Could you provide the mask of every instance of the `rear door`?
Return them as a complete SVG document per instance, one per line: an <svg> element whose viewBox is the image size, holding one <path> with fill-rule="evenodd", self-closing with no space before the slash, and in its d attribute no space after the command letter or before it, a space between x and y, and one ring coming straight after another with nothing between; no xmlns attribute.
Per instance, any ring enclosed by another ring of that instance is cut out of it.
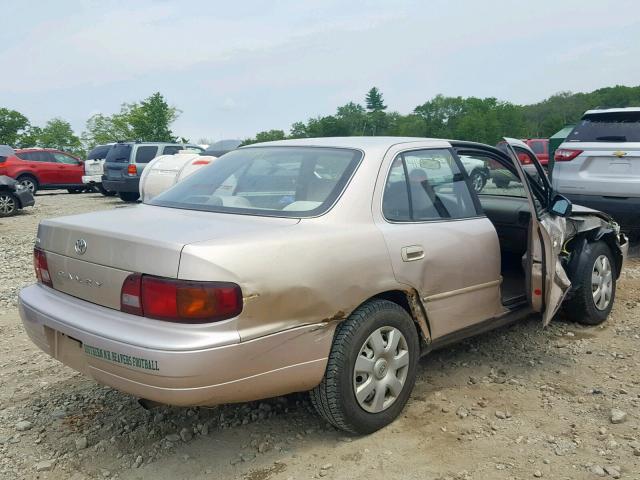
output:
<svg viewBox="0 0 640 480"><path fill-rule="evenodd" d="M55 160L48 152L40 151L18 152L18 157L28 162L30 170L34 172L40 185L51 185L56 183L58 171Z"/></svg>
<svg viewBox="0 0 640 480"><path fill-rule="evenodd" d="M433 142L422 148L419 142L392 147L385 156L374 199L376 222L385 238L396 279L419 293L429 319L432 339L440 338L494 317L503 310L500 300L500 250L497 235L491 222L481 214L481 209L472 193L470 183L462 165L452 153L450 144L444 142L440 148L433 148Z"/></svg>
<svg viewBox="0 0 640 480"><path fill-rule="evenodd" d="M570 286L570 282L560 262L560 256L566 237L566 219L552 214L548 210L551 199L551 188L547 177L533 151L522 141L510 138L504 138L506 149L510 154L517 172L523 183L527 188L525 192L529 202L529 206L531 213L531 226L529 234L529 249L527 257L527 272L530 279L529 286L529 297L534 310L542 313L544 326L548 325L560 306L564 297ZM537 169L536 176L526 174L519 160L519 155L528 155L532 165Z"/></svg>
<svg viewBox="0 0 640 480"><path fill-rule="evenodd" d="M148 163L158 155L159 150L159 146L155 145L137 145L134 152L134 162L136 165L137 173L138 177L142 172Z"/></svg>

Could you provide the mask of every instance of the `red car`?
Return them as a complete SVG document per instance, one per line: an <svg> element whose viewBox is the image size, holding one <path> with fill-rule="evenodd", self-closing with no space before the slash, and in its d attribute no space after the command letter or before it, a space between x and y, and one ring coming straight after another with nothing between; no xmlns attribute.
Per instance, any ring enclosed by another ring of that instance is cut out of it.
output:
<svg viewBox="0 0 640 480"><path fill-rule="evenodd" d="M528 145L535 154L541 165L546 169L548 164L549 158L549 140L542 138L533 138L531 139L522 139L522 141Z"/></svg>
<svg viewBox="0 0 640 480"><path fill-rule="evenodd" d="M40 189L66 189L71 193L83 191L86 187L81 180L85 170L81 159L59 150L51 149L30 148L32 149L17 149L14 156L3 157L4 161L0 162L0 175L5 175L15 179L33 193Z"/></svg>

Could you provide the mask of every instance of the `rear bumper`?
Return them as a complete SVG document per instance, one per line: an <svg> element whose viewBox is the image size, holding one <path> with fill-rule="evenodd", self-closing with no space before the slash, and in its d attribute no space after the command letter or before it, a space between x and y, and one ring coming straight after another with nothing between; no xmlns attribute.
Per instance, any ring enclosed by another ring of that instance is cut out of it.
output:
<svg viewBox="0 0 640 480"><path fill-rule="evenodd" d="M214 333L207 340L211 347L174 350L145 347L132 344L129 335L116 336L121 332L118 323L126 314L77 299L40 285L34 285L21 290L19 297L19 310L26 332L34 343L46 353L72 368L93 378L98 382L139 397L170 405L211 405L255 400L313 388L320 382L324 374L335 325L321 324L303 326L245 342L214 346L219 340ZM180 335L189 335L178 330L190 327L175 324L177 347L181 343ZM221 341L229 342L228 336ZM111 314L114 321L108 322Z"/></svg>
<svg viewBox="0 0 640 480"><path fill-rule="evenodd" d="M616 222L619 223L623 231L632 232L640 231L640 197L625 197L605 196L574 194L563 194L575 204L582 205L608 214L613 217Z"/></svg>
<svg viewBox="0 0 640 480"><path fill-rule="evenodd" d="M139 192L139 177L133 177L118 179L117 180L109 179L105 176L102 176L101 181L105 189L110 191L121 192Z"/></svg>
<svg viewBox="0 0 640 480"><path fill-rule="evenodd" d="M82 177L82 180L83 184L95 184L102 183L102 175L87 175Z"/></svg>

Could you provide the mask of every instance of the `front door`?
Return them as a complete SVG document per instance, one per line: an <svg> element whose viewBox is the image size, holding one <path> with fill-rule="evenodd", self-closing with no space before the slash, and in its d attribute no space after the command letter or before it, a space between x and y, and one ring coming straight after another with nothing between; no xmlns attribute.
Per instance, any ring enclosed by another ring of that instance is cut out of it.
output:
<svg viewBox="0 0 640 480"><path fill-rule="evenodd" d="M560 256L566 237L566 220L549 212L549 205L551 201L551 188L548 180L534 152L523 142L517 139L505 138L507 149L512 156L513 162L524 185L529 187L526 192L529 203L530 211L536 215L531 215L532 222L531 226L529 244L528 267L531 279L529 292L534 309L542 313L543 323L546 327L559 308L570 285L570 281L560 261ZM527 155L532 164L536 167L536 175L526 174L518 160L518 155Z"/></svg>
<svg viewBox="0 0 640 480"><path fill-rule="evenodd" d="M61 184L82 184L82 176L84 173L84 169L82 164L78 159L60 152L52 152L51 154L55 159L57 164L58 174L57 181L54 183Z"/></svg>
<svg viewBox="0 0 640 480"><path fill-rule="evenodd" d="M421 148L416 144L393 147L386 155L378 182L374 214L386 241L396 279L418 292L427 314L433 340L496 316L503 310L500 301L500 250L497 235L491 222L481 214L477 200L471 192L468 177L458 159L454 156L448 143L444 142L442 148Z"/></svg>

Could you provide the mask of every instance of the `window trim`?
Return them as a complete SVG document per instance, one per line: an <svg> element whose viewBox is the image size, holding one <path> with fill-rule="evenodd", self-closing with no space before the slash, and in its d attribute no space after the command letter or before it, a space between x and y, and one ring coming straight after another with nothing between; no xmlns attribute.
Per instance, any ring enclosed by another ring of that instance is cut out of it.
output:
<svg viewBox="0 0 640 480"><path fill-rule="evenodd" d="M389 224L422 224L471 220L486 217L476 194L471 185L469 176L461 161L453 147L411 147L397 152L390 161L383 181L379 207L381 216L384 221ZM408 182L409 180L404 155L413 152L428 150L444 150L449 151L455 163L463 176L465 184L471 197L476 212L475 216L464 217L460 218L445 218L422 220L411 220L405 221L388 219L385 215L383 207L384 198L387 182L389 177L394 163L398 157L403 157L402 163L405 176L405 182L407 186L407 193L410 206L412 201Z"/></svg>

